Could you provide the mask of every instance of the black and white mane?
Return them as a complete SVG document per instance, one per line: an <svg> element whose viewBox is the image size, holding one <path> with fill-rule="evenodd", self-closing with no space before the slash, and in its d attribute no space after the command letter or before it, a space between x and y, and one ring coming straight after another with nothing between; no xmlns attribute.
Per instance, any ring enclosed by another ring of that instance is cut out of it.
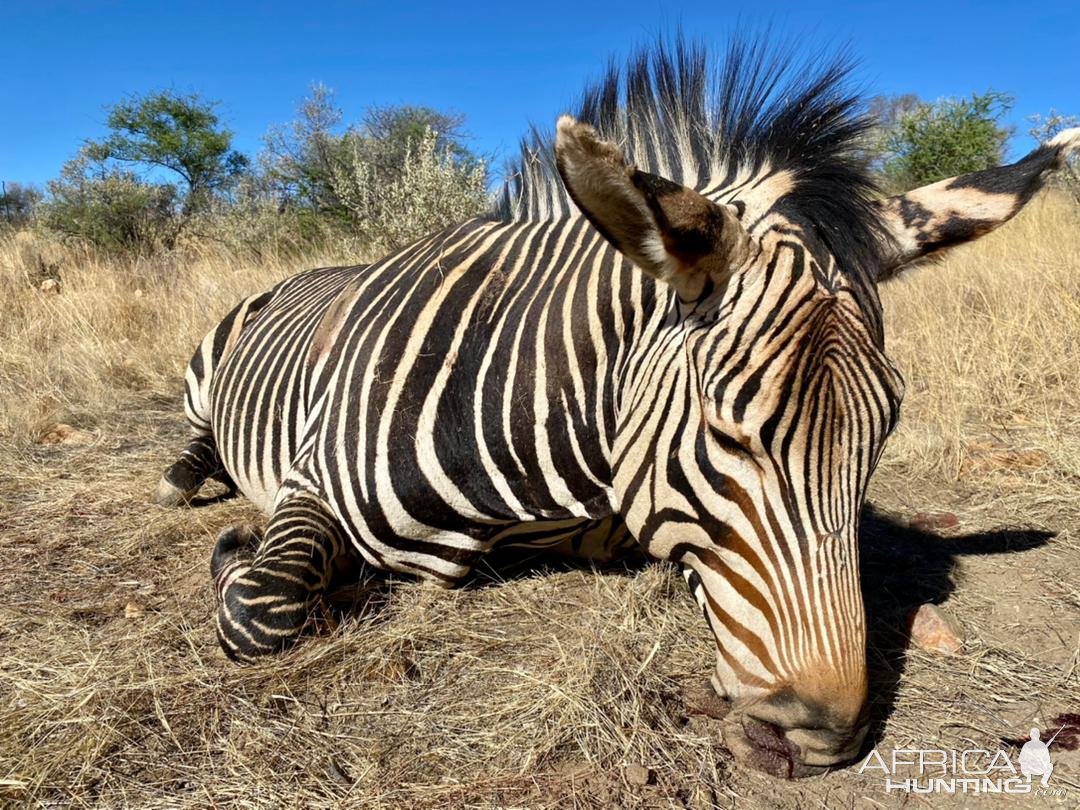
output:
<svg viewBox="0 0 1080 810"><path fill-rule="evenodd" d="M745 178L787 171L794 185L777 207L784 215L809 227L828 251L851 267L866 267L876 259L883 243L879 216L870 202L879 193L862 148L873 123L865 113L862 99L848 87L853 62L843 53L798 59L792 50L774 47L763 38L731 40L719 65L710 58L705 47L678 39L637 49L622 66L611 62L602 77L585 89L574 117L595 127L603 138L619 144L631 165L703 192L720 191ZM493 215L502 220L537 221L564 219L577 212L556 170L552 134L534 127L521 144L520 155L512 163Z"/></svg>

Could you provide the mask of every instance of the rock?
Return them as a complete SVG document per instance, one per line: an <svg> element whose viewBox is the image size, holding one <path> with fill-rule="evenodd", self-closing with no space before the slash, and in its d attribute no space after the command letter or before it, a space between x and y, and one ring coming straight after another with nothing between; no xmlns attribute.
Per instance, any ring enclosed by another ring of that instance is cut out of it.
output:
<svg viewBox="0 0 1080 810"><path fill-rule="evenodd" d="M910 614L908 622L911 641L920 648L929 651L955 653L963 647L963 631L958 621L938 605L922 604Z"/></svg>
<svg viewBox="0 0 1080 810"><path fill-rule="evenodd" d="M39 285L39 291L46 294L55 295L59 294L61 291L61 284L57 279L47 278Z"/></svg>
<svg viewBox="0 0 1080 810"><path fill-rule="evenodd" d="M39 439L39 444L48 445L69 444L74 445L87 443L93 438L90 434L79 430L65 423L57 423Z"/></svg>
<svg viewBox="0 0 1080 810"><path fill-rule="evenodd" d="M910 521L910 527L923 531L929 531L937 529L944 529L953 528L959 525L959 519L954 513L946 512L919 512Z"/></svg>
<svg viewBox="0 0 1080 810"><path fill-rule="evenodd" d="M624 774L629 785L641 786L645 786L651 783L654 775L650 769L639 763L632 763L625 767Z"/></svg>

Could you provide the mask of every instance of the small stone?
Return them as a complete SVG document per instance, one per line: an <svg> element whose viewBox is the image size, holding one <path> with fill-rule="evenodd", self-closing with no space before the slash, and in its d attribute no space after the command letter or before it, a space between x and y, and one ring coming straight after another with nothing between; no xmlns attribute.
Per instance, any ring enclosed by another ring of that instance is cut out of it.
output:
<svg viewBox="0 0 1080 810"><path fill-rule="evenodd" d="M963 631L958 621L938 605L922 604L909 615L909 629L911 640L916 646L927 651L955 653L963 647Z"/></svg>
<svg viewBox="0 0 1080 810"><path fill-rule="evenodd" d="M645 786L651 783L654 775L650 769L639 763L632 763L626 767L624 772L627 782L632 785L641 786Z"/></svg>
<svg viewBox="0 0 1080 810"><path fill-rule="evenodd" d="M144 608L141 605L134 601L128 601L125 606L124 611L124 617L128 619L134 619L142 617L145 612Z"/></svg>
<svg viewBox="0 0 1080 810"><path fill-rule="evenodd" d="M910 522L911 527L923 531L953 528L959 525L959 519L954 513L946 512L920 512L913 517Z"/></svg>
<svg viewBox="0 0 1080 810"><path fill-rule="evenodd" d="M51 295L58 295L61 291L61 283L56 279L48 278L41 282L39 289L40 292Z"/></svg>
<svg viewBox="0 0 1080 810"><path fill-rule="evenodd" d="M85 444L91 440L91 435L64 423L58 423L43 435L39 441L40 444L47 445L70 444Z"/></svg>

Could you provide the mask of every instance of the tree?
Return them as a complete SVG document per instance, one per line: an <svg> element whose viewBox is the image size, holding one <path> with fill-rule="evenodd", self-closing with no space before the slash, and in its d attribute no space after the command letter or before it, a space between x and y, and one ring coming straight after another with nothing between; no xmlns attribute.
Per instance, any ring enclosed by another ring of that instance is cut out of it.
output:
<svg viewBox="0 0 1080 810"><path fill-rule="evenodd" d="M1033 114L1026 118L1032 125L1029 131L1029 135L1041 144L1048 142L1061 131L1074 127L1080 126L1080 117L1061 113L1052 108L1047 115ZM1080 201L1080 160L1074 154L1064 170L1054 174L1049 182L1071 193Z"/></svg>
<svg viewBox="0 0 1080 810"><path fill-rule="evenodd" d="M36 208L43 198L42 192L33 186L12 182L1 182L0 187L0 221L17 227L27 224L32 217Z"/></svg>
<svg viewBox="0 0 1080 810"><path fill-rule="evenodd" d="M862 163L880 175L883 169L884 152L888 135L895 127L902 116L912 111L921 103L919 97L911 93L890 96L881 95L871 98L867 104L866 115L872 121L872 126L860 139L855 148Z"/></svg>
<svg viewBox="0 0 1080 810"><path fill-rule="evenodd" d="M465 145L464 115L443 112L422 106L397 106L370 107L365 114L360 130L368 142L369 162L389 179L400 176L406 152L412 150L430 134L434 136L434 149L440 154L448 155L456 164L473 166L480 161Z"/></svg>
<svg viewBox="0 0 1080 810"><path fill-rule="evenodd" d="M1011 108L1014 99L1006 94L991 90L982 94L974 94L968 99L943 99L933 103L919 102L913 109L901 113L884 138L881 168L886 186L893 191L902 191L952 176L997 166L1002 162L1006 145L1011 133L999 122Z"/></svg>
<svg viewBox="0 0 1080 810"><path fill-rule="evenodd" d="M889 96L881 95L871 98L867 107L867 114L875 121L876 127L886 132L890 131L897 125L901 118L917 109L922 102L916 94L909 93Z"/></svg>
<svg viewBox="0 0 1080 810"><path fill-rule="evenodd" d="M1027 119L1032 125L1028 132L1031 137L1041 144L1046 143L1063 130L1080 126L1080 117L1061 113L1052 107L1047 115L1035 114L1028 116Z"/></svg>
<svg viewBox="0 0 1080 810"><path fill-rule="evenodd" d="M147 183L133 172L111 163L98 160L85 149L63 166L60 177L48 183L49 198L40 206L42 224L58 233L84 239L105 250L130 250L149 252L161 247L172 248L181 225L176 214L177 190L173 185Z"/></svg>
<svg viewBox="0 0 1080 810"><path fill-rule="evenodd" d="M334 166L343 159L342 139L346 136L339 131L343 115L334 103L334 91L321 84L312 85L310 95L301 101L295 120L286 125L272 127L264 138L265 150L260 158L265 174L277 188L283 202L296 201L320 213L340 208L331 187Z"/></svg>
<svg viewBox="0 0 1080 810"><path fill-rule="evenodd" d="M195 94L183 95L168 91L157 91L141 96L134 96L110 109L106 123L112 133L101 141L88 141L85 148L86 158L95 162L115 161L163 168L178 175L186 187L183 197L183 211L185 215L205 208L214 194L247 168L248 158L231 149L232 133L221 125L215 110L218 102L208 101Z"/></svg>
<svg viewBox="0 0 1080 810"><path fill-rule="evenodd" d="M300 105L297 118L289 124L271 129L265 139L266 149L261 159L266 173L273 178L280 189L283 199L346 222L355 222L360 209L355 205L358 177L356 167L363 166L363 180L373 192L401 181L410 161L434 149L433 157L446 158L451 166L466 174L479 167L486 184L486 166L484 161L467 148L462 116L421 106L370 107L359 123L343 125L344 116L335 103L333 90L319 84L312 87L311 93ZM349 202L343 200L341 190L349 188ZM347 183L341 178L352 172L354 179ZM430 135L434 137L433 146L427 142Z"/></svg>

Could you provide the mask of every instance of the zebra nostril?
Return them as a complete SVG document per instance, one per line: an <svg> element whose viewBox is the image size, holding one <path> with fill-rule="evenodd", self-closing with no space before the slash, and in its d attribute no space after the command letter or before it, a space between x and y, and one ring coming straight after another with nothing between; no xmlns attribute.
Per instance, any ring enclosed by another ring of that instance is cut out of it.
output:
<svg viewBox="0 0 1080 810"><path fill-rule="evenodd" d="M820 768L808 769L803 765L799 746L789 739L782 728L772 723L744 715L741 723L749 748L746 753L746 764L777 777L789 779L820 772Z"/></svg>

